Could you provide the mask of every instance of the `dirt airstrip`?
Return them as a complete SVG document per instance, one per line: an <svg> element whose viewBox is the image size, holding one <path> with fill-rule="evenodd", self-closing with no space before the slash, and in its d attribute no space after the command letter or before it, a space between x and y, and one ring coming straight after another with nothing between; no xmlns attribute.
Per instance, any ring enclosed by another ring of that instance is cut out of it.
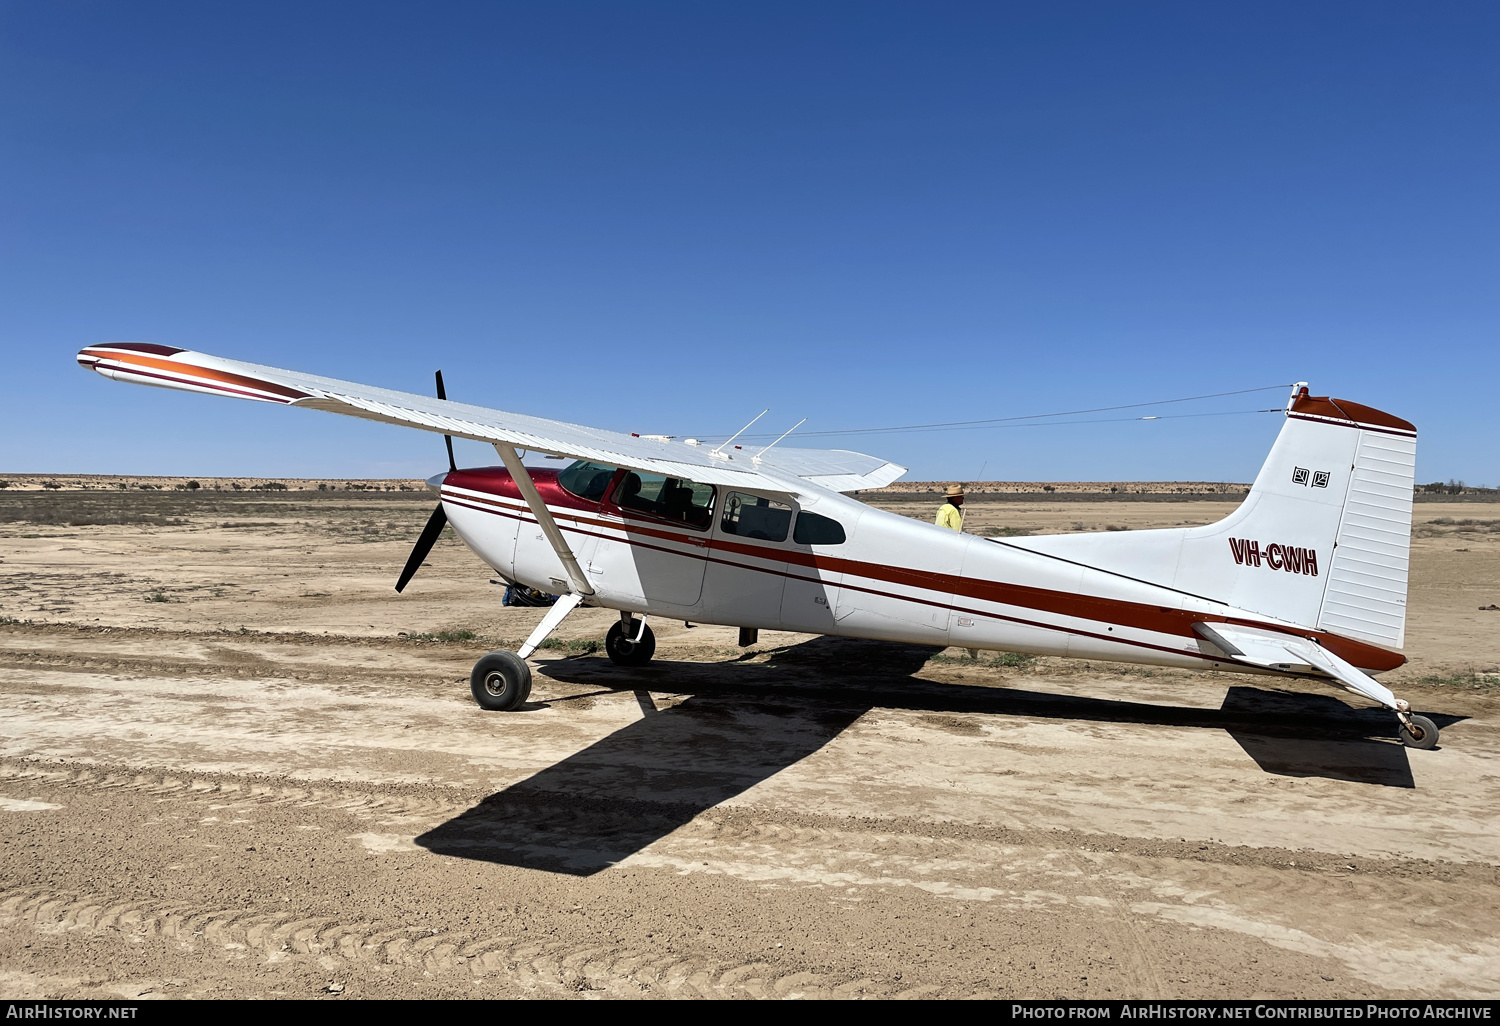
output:
<svg viewBox="0 0 1500 1026"><path fill-rule="evenodd" d="M448 534L403 597L390 587L434 499L419 491L218 491L0 490L0 995L11 997L1011 996L1016 997L1500 997L1500 503L1417 504L1407 666L1383 678L1444 729L1438 751L1412 751L1395 744L1390 718L1326 687L1261 678L1001 657L767 632L746 652L728 629L657 622L658 660L642 670L615 668L597 646L612 614L582 609L538 657L530 705L513 714L482 713L468 697L467 669L482 652L524 638L541 611L503 608L490 571ZM974 497L969 527L990 535L1207 523L1233 508L1234 496L1079 501L1032 494ZM912 492L865 497L909 515L931 517L930 496Z"/></svg>

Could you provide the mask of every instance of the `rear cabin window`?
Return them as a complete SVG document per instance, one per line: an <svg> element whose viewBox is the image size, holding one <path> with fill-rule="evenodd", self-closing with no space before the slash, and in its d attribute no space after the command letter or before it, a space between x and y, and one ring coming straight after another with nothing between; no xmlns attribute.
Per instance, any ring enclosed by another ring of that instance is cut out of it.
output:
<svg viewBox="0 0 1500 1026"><path fill-rule="evenodd" d="M600 501L616 471L616 467L579 460L575 462L559 473L558 482L561 487L577 497L591 501Z"/></svg>
<svg viewBox="0 0 1500 1026"><path fill-rule="evenodd" d="M614 503L622 509L685 525L700 530L707 529L712 520L715 489L711 486L642 472L630 471L624 475L613 496Z"/></svg>
<svg viewBox="0 0 1500 1026"><path fill-rule="evenodd" d="M730 493L726 499L720 524L722 533L748 538L781 542L787 538L793 512L789 505L762 497L740 493Z"/></svg>
<svg viewBox="0 0 1500 1026"><path fill-rule="evenodd" d="M829 545L842 544L847 540L843 526L836 520L813 513L804 511L798 514L794 535L794 541L799 544L814 545Z"/></svg>

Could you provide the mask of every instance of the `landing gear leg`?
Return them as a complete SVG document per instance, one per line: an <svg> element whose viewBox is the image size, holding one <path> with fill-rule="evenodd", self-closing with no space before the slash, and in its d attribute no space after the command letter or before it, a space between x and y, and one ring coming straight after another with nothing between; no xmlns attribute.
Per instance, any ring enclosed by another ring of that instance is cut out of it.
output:
<svg viewBox="0 0 1500 1026"><path fill-rule="evenodd" d="M643 666L652 659L655 649L654 635L642 616L638 621L630 614L622 611L620 620L611 626L605 640L606 651L610 659L618 665L627 666Z"/></svg>

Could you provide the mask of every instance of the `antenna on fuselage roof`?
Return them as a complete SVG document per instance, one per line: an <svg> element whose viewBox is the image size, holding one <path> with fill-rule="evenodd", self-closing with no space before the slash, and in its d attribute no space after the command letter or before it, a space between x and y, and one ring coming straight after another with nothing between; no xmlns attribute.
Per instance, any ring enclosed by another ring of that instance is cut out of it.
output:
<svg viewBox="0 0 1500 1026"><path fill-rule="evenodd" d="M759 414L726 441L708 453L711 457L723 459L730 459L731 457L722 451L727 447L737 438L747 430L762 417L770 411L768 407Z"/></svg>
<svg viewBox="0 0 1500 1026"><path fill-rule="evenodd" d="M752 462L757 463L761 462L763 456L767 452L809 419L805 417L798 422L771 443L758 452L752 459Z"/></svg>

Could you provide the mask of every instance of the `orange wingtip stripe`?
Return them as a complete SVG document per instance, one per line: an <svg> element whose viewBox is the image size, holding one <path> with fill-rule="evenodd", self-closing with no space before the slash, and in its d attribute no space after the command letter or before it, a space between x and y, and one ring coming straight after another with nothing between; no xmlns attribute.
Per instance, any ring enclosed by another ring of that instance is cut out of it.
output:
<svg viewBox="0 0 1500 1026"><path fill-rule="evenodd" d="M109 360L127 367L136 366L171 372L175 376L188 379L198 379L206 384L213 382L253 389L281 396L291 400L310 398L310 394L284 385L245 375L202 367L194 364L147 355L137 350L123 351L119 345L87 348L80 354Z"/></svg>

